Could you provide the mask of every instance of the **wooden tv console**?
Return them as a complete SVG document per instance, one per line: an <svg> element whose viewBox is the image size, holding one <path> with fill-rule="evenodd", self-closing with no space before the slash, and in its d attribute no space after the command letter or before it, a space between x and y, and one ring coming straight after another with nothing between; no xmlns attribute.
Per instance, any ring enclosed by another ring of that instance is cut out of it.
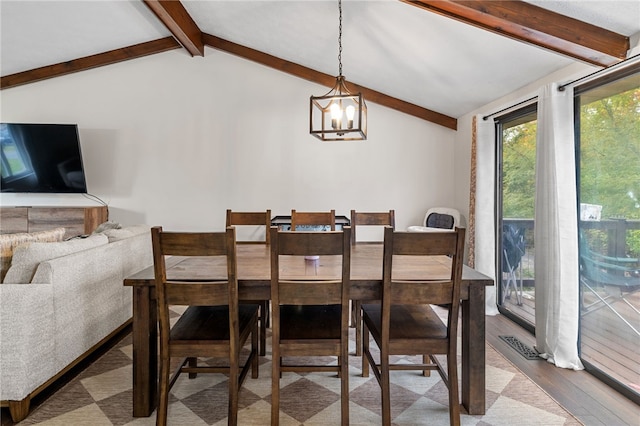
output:
<svg viewBox="0 0 640 426"><path fill-rule="evenodd" d="M98 225L108 220L108 206L17 206L0 208L0 234L42 231L62 227L66 228L65 238L85 234L89 234L95 230Z"/></svg>

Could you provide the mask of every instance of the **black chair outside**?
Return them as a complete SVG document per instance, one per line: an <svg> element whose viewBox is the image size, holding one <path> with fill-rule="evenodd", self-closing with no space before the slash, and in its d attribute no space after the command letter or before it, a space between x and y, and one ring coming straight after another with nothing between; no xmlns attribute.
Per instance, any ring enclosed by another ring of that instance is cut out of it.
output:
<svg viewBox="0 0 640 426"><path fill-rule="evenodd" d="M513 292L515 292L517 305L522 306L523 286L522 274L517 274L516 272L520 265L526 249L524 237L525 229L509 224L503 224L503 235L502 239L503 253L502 271L507 278L501 280L502 284L502 304L504 304L506 299L510 299Z"/></svg>

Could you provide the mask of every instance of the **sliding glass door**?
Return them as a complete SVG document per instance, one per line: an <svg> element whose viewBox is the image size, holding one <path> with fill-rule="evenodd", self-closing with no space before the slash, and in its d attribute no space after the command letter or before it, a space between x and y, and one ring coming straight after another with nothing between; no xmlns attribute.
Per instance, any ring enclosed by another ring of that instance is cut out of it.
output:
<svg viewBox="0 0 640 426"><path fill-rule="evenodd" d="M534 248L533 234L534 220L536 141L536 105L534 104L501 117L497 120L498 152L498 216L499 220L498 261L499 274L498 305L501 312L513 318L524 326L532 330L535 323Z"/></svg>
<svg viewBox="0 0 640 426"><path fill-rule="evenodd" d="M579 160L578 172L580 213L579 230L581 302L580 343L580 354L587 368L613 384L637 401L640 394L640 81L640 69L635 69L576 88L576 113Z"/></svg>

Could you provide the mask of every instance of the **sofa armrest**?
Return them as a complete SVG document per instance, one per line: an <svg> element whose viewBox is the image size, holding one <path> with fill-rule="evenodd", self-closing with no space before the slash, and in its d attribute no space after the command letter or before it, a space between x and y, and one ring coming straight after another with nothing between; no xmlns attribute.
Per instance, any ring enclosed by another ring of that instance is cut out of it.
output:
<svg viewBox="0 0 640 426"><path fill-rule="evenodd" d="M32 391L46 381L56 373L53 356L55 346L53 289L51 284L22 284L2 283L0 287L0 400L22 400Z"/></svg>

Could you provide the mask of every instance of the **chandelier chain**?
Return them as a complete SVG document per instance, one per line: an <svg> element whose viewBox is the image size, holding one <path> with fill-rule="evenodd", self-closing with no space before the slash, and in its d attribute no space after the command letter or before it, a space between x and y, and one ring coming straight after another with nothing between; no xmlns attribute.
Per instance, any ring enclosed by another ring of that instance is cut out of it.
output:
<svg viewBox="0 0 640 426"><path fill-rule="evenodd" d="M342 54L342 40L341 42L342 36L342 11L341 0L338 1L339 11L339 34L338 39L339 49L338 53L339 71L339 76L342 76L342 60L341 62Z"/></svg>

